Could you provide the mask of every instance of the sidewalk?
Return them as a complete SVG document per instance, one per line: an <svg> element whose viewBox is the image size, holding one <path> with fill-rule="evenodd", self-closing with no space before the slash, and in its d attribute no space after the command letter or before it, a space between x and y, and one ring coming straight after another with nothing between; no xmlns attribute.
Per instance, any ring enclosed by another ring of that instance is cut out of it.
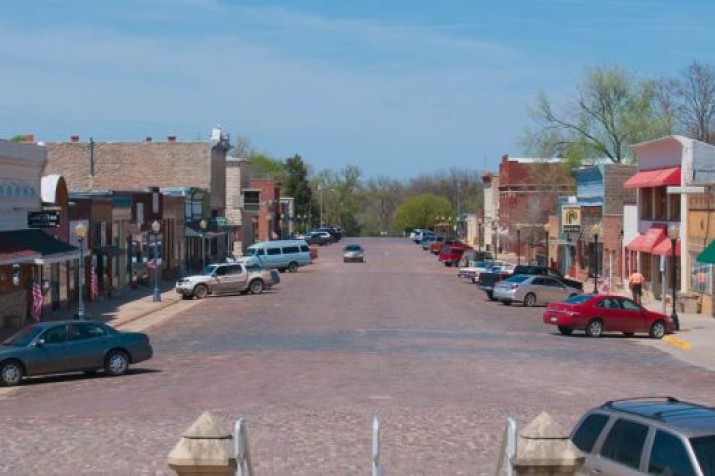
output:
<svg viewBox="0 0 715 476"><path fill-rule="evenodd" d="M173 281L165 281L159 283L161 302L153 302L153 286L140 286L136 289L129 288L114 296L96 301L84 301L86 319L105 323L114 327L121 326L156 312L181 301L181 296L175 290ZM73 319L77 311L76 303L71 309L64 309L52 312L45 312L42 316L42 321L51 321ZM1 329L0 334L0 340L5 338L17 331L16 329L9 330Z"/></svg>
<svg viewBox="0 0 715 476"><path fill-rule="evenodd" d="M708 370L715 371L715 320L712 316L703 314L684 313L677 311L680 325L680 330L671 335L668 335L661 340L649 339L638 340L638 344L650 345L670 354L681 360ZM654 299L644 300L643 306L652 311L663 313L663 301ZM631 297L630 290L613 290L613 293ZM593 283L591 279L590 284L584 282L584 289L592 289ZM671 306L666 306L666 314L671 315L672 310Z"/></svg>

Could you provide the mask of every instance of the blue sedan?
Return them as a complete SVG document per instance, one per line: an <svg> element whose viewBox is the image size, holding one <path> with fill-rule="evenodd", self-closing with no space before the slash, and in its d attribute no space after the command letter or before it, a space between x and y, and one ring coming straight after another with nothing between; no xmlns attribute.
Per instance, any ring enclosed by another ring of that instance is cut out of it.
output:
<svg viewBox="0 0 715 476"><path fill-rule="evenodd" d="M75 320L37 323L24 328L0 344L0 383L9 386L19 385L24 377L71 372L93 372L103 369L107 375L114 376L123 375L128 371L129 365L152 359L153 351L147 334L136 332L121 332L103 323Z"/></svg>

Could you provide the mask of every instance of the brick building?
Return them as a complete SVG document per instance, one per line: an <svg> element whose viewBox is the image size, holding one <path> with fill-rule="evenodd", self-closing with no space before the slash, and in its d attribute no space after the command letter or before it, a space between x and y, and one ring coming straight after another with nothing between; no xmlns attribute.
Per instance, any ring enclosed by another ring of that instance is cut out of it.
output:
<svg viewBox="0 0 715 476"><path fill-rule="evenodd" d="M247 191L246 197L251 199L251 210L255 209L255 213L251 213L251 229L253 233L253 242L277 239L281 236L280 182L273 179L251 179L249 188Z"/></svg>
<svg viewBox="0 0 715 476"><path fill-rule="evenodd" d="M504 155L499 166L499 185L498 226L500 231L499 244L503 250L517 255L519 260L534 261L537 254L545 253L545 227L548 222L548 218L556 209L559 197L572 194L575 188L574 179L566 169L560 159L514 158Z"/></svg>

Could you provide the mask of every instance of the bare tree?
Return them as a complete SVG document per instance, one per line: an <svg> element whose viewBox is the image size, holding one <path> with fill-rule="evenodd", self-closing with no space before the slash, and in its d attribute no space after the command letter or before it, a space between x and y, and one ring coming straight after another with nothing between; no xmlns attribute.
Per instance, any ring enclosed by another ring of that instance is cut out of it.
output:
<svg viewBox="0 0 715 476"><path fill-rule="evenodd" d="M694 60L683 72L680 78L675 80L674 91L676 97L680 103L679 118L682 125L684 134L694 139L712 144L715 140L714 125L715 109L715 71L712 66L699 63Z"/></svg>

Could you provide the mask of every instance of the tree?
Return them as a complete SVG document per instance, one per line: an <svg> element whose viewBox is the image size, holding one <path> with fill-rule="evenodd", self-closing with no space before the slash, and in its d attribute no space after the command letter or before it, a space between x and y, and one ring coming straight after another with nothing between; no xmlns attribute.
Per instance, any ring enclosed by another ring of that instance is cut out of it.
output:
<svg viewBox="0 0 715 476"><path fill-rule="evenodd" d="M370 235L379 235L385 233L390 233L401 230L395 228L392 218L404 193L404 188L401 182L383 176L370 179L365 186L363 201L364 206L362 211L363 233Z"/></svg>
<svg viewBox="0 0 715 476"><path fill-rule="evenodd" d="M715 125L713 121L715 114L715 71L712 66L701 64L694 61L682 73L681 77L672 83L674 94L679 103L678 116L684 134L691 138L704 142L711 143L715 142Z"/></svg>
<svg viewBox="0 0 715 476"><path fill-rule="evenodd" d="M394 220L397 227L403 231L407 231L416 228L434 228L437 216L454 216L454 211L448 199L429 193L406 198L395 212Z"/></svg>
<svg viewBox="0 0 715 476"><path fill-rule="evenodd" d="M577 90L576 98L561 111L556 110L551 100L541 93L536 104L530 111L537 127L536 131L527 131L523 141L527 148L544 157L568 157L576 161L586 158L607 158L616 163L620 163L631 157L630 145L672 133L669 129L670 118L662 116L663 111L658 107L656 81L638 81L618 66L586 69L583 79Z"/></svg>
<svg viewBox="0 0 715 476"><path fill-rule="evenodd" d="M284 195L294 198L294 202L295 214L306 217L310 214L311 210L312 192L310 185L307 179L308 173L307 165L303 161L300 155L297 154L285 160L284 169L286 177L283 187L283 191Z"/></svg>
<svg viewBox="0 0 715 476"><path fill-rule="evenodd" d="M284 163L267 155L260 153L254 153L249 157L248 161L251 166L251 174L252 178L262 178L280 180L282 181L285 177L285 167Z"/></svg>

